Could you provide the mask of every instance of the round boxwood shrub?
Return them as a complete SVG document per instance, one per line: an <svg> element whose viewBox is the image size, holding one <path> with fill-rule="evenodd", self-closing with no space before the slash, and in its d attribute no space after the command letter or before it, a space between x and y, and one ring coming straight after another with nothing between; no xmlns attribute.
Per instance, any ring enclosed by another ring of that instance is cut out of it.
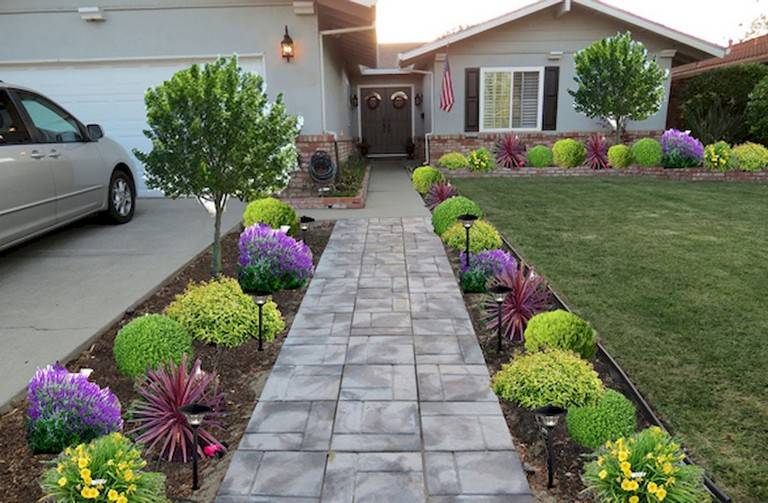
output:
<svg viewBox="0 0 768 503"><path fill-rule="evenodd" d="M538 168L553 167L553 154L551 149L543 145L539 145L532 148L528 151L528 164L533 167Z"/></svg>
<svg viewBox="0 0 768 503"><path fill-rule="evenodd" d="M444 180L444 176L436 169L430 166L423 166L414 170L412 177L412 184L415 190L421 194L426 194L434 183Z"/></svg>
<svg viewBox="0 0 768 503"><path fill-rule="evenodd" d="M468 165L468 162L466 156L459 152L449 152L440 157L437 163L439 167L451 170L466 169Z"/></svg>
<svg viewBox="0 0 768 503"><path fill-rule="evenodd" d="M625 145L619 144L610 147L608 151L608 158L609 164L612 168L621 169L629 167L632 162L632 158L631 149Z"/></svg>
<svg viewBox="0 0 768 503"><path fill-rule="evenodd" d="M742 170L753 172L759 171L768 167L768 149L759 144L749 142L737 146L733 148L732 153L735 160L736 167Z"/></svg>
<svg viewBox="0 0 768 503"><path fill-rule="evenodd" d="M616 391L608 389L597 403L598 404L569 408L566 418L569 432L574 441L587 448L595 449L606 442L631 435L635 430L636 425L635 408L631 401L622 394Z"/></svg>
<svg viewBox="0 0 768 503"><path fill-rule="evenodd" d="M582 356L582 358L589 359L593 357L597 348L597 334L590 324L578 316L565 310L557 310L539 313L531 318L524 333L526 351L533 352L548 348L552 348L572 351Z"/></svg>
<svg viewBox="0 0 768 503"><path fill-rule="evenodd" d="M632 145L631 152L632 158L635 163L642 167L660 167L663 154L661 142L651 138L645 138L639 140Z"/></svg>
<svg viewBox="0 0 768 503"><path fill-rule="evenodd" d="M553 147L553 158L554 164L562 168L571 168L583 165L586 157L586 150L584 145L579 141L572 139L564 139L556 142Z"/></svg>
<svg viewBox="0 0 768 503"><path fill-rule="evenodd" d="M495 227L485 220L477 220L470 230L470 252L475 254L483 251L499 249L502 245L502 241L500 235ZM466 249L466 230L460 222L454 222L440 237L446 245L451 248L462 251Z"/></svg>
<svg viewBox="0 0 768 503"><path fill-rule="evenodd" d="M492 170L495 164L492 158L492 156L489 150L482 147L471 152L470 153L467 158L469 170L475 172L484 172Z"/></svg>
<svg viewBox="0 0 768 503"><path fill-rule="evenodd" d="M297 231L299 223L299 219L294 209L289 205L282 201L271 197L267 197L250 202L246 207L243 216L243 222L245 227L249 227L257 223L264 223L277 230L282 226L290 226L290 231L291 235Z"/></svg>
<svg viewBox="0 0 768 503"><path fill-rule="evenodd" d="M549 405L553 405L568 409L572 407L596 404L604 392L603 384L591 364L573 352L551 349L514 357L510 363L506 364L493 376L491 384L493 390L501 398L512 401L523 407L532 409Z"/></svg>
<svg viewBox="0 0 768 503"><path fill-rule="evenodd" d="M194 339L207 343L221 345L225 347L237 347L258 334L258 309L253 299L242 291L236 279L223 277L209 282L196 283L191 282L182 294L178 295L166 309L165 314L182 325ZM263 307L263 336L265 341L270 341L286 327L276 304L269 300Z"/></svg>
<svg viewBox="0 0 768 503"><path fill-rule="evenodd" d="M114 342L113 353L118 370L123 374L132 378L143 375L147 368L155 368L159 365L169 362L180 363L184 354L193 355L192 339L184 327L177 322L165 316L157 314L150 314L132 320L119 331Z"/></svg>
<svg viewBox="0 0 768 503"><path fill-rule="evenodd" d="M471 214L481 218L484 216L482 209L473 201L463 196L455 196L439 204L435 209L432 215L432 223L435 233L441 236L451 225L455 223L458 216L466 214Z"/></svg>

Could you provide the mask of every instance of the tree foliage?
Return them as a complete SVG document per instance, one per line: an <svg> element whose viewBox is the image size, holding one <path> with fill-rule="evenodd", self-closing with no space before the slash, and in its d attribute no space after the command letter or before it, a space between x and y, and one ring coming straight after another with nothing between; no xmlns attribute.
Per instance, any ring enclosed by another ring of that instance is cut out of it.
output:
<svg viewBox="0 0 768 503"><path fill-rule="evenodd" d="M607 119L616 129L616 143L620 143L621 132L627 120L644 120L659 111L664 97L664 84L667 74L657 63L655 58L649 59L647 51L643 44L632 39L629 32L595 42L575 55L575 64L577 89L568 91L573 96L576 110L591 118Z"/></svg>
<svg viewBox="0 0 768 503"><path fill-rule="evenodd" d="M262 78L239 67L235 56L201 66L195 65L176 73L170 80L146 92L145 98L149 128L143 132L152 142L152 150L148 153L133 151L146 168L147 186L161 190L169 197L195 196L212 209L215 216L212 268L214 276L221 271L220 242L221 218L229 196L249 200L276 192L288 184L290 170L295 166L297 156L294 140L299 131L298 118L288 115L281 94L272 103L267 99Z"/></svg>

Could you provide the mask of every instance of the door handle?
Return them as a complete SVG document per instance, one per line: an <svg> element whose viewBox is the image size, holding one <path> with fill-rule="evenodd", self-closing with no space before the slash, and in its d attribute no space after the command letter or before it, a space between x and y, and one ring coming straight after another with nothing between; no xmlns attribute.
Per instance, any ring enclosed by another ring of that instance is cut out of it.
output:
<svg viewBox="0 0 768 503"><path fill-rule="evenodd" d="M34 159L41 159L46 156L37 150L32 150L30 153L30 157Z"/></svg>
<svg viewBox="0 0 768 503"><path fill-rule="evenodd" d="M53 158L55 159L60 157L61 153L57 150L55 149L53 149L49 152L48 157Z"/></svg>

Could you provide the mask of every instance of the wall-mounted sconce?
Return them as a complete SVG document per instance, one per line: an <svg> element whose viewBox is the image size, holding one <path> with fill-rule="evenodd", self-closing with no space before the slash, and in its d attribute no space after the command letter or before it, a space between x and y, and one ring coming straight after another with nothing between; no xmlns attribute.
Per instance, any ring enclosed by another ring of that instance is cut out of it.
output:
<svg viewBox="0 0 768 503"><path fill-rule="evenodd" d="M552 51L548 53L547 58L548 60L553 61L558 61L562 59L564 54L563 51Z"/></svg>
<svg viewBox="0 0 768 503"><path fill-rule="evenodd" d="M295 56L294 51L294 43L292 39L289 34L288 29L286 24L285 29L285 33L283 38L281 42L281 53L282 57L286 59L286 61L290 63L290 60Z"/></svg>
<svg viewBox="0 0 768 503"><path fill-rule="evenodd" d="M104 15L100 8L95 6L93 7L82 7L78 8L78 12L82 20L89 22L96 22L105 21Z"/></svg>
<svg viewBox="0 0 768 503"><path fill-rule="evenodd" d="M423 101L423 97L421 93L417 93L414 98L414 102L416 106L421 106Z"/></svg>
<svg viewBox="0 0 768 503"><path fill-rule="evenodd" d="M357 108L359 103L357 94L354 94L350 96L350 104L352 108Z"/></svg>

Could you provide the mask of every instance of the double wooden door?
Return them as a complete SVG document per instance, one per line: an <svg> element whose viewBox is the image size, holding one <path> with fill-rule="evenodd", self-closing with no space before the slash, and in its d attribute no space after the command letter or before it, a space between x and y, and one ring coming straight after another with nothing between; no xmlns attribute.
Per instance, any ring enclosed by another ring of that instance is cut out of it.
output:
<svg viewBox="0 0 768 503"><path fill-rule="evenodd" d="M408 142L412 137L412 103L411 88L403 86L391 87L382 86L378 87L364 87L360 88L361 126L362 139L369 144L369 155L405 155Z"/></svg>

